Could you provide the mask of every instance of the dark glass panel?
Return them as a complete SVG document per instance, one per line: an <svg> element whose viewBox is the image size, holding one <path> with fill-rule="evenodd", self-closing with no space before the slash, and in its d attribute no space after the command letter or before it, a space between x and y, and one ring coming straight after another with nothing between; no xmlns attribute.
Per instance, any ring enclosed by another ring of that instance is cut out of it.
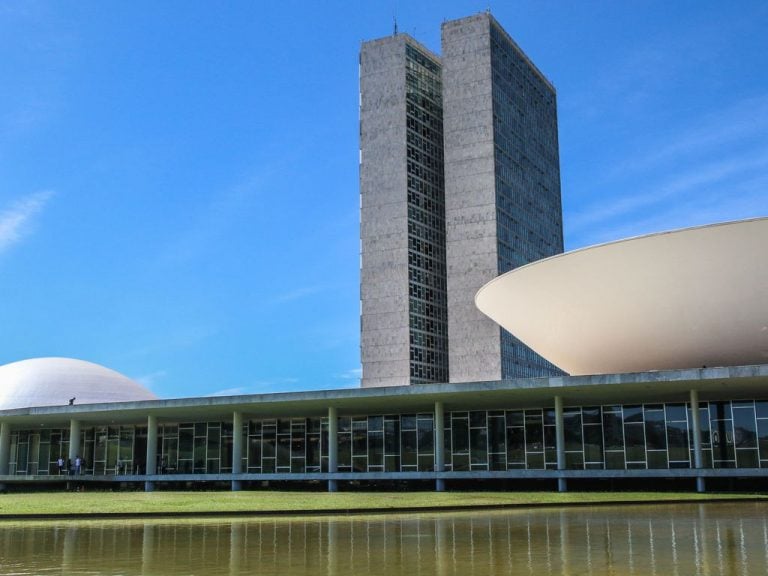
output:
<svg viewBox="0 0 768 576"><path fill-rule="evenodd" d="M623 417L625 423L634 423L643 422L643 413L642 406L636 405L623 406Z"/></svg>
<svg viewBox="0 0 768 576"><path fill-rule="evenodd" d="M758 418L768 418L768 401L755 401L756 417Z"/></svg>
<svg viewBox="0 0 768 576"><path fill-rule="evenodd" d="M582 418L580 413L576 412L574 413L566 413L564 416L564 425L565 447L565 451L580 451L583 449L582 432Z"/></svg>
<svg viewBox="0 0 768 576"><path fill-rule="evenodd" d="M506 451L505 442L506 431L504 418L492 417L494 418L489 418L488 427L489 452L494 453L502 453Z"/></svg>
<svg viewBox="0 0 768 576"><path fill-rule="evenodd" d="M731 424L731 420L715 420L710 423L712 427L711 432L713 460L733 460L735 457Z"/></svg>
<svg viewBox="0 0 768 576"><path fill-rule="evenodd" d="M664 469L668 468L667 450L647 450L647 461L649 469Z"/></svg>
<svg viewBox="0 0 768 576"><path fill-rule="evenodd" d="M640 423L629 423L624 425L625 443L626 458L627 462L645 462L645 453L644 426Z"/></svg>
<svg viewBox="0 0 768 576"><path fill-rule="evenodd" d="M352 445L352 453L353 457L367 455L367 434L365 430L357 429L353 422Z"/></svg>
<svg viewBox="0 0 768 576"><path fill-rule="evenodd" d="M731 411L731 406L730 402L726 401L719 402L710 402L709 404L710 420L729 420L732 418Z"/></svg>
<svg viewBox="0 0 768 576"><path fill-rule="evenodd" d="M206 468L206 438L204 437L195 437L194 442L194 452L193 463L195 472L204 472ZM107 468L111 468L113 465L110 453L111 451L112 443L110 440L108 448Z"/></svg>
<svg viewBox="0 0 768 576"><path fill-rule="evenodd" d="M453 459L452 471L469 471L469 454L458 455L454 454Z"/></svg>
<svg viewBox="0 0 768 576"><path fill-rule="evenodd" d="M734 443L737 448L757 448L757 434L754 410L753 406L743 407L738 407L734 406L732 413L733 415Z"/></svg>
<svg viewBox="0 0 768 576"><path fill-rule="evenodd" d="M302 433L296 433L295 430L291 437L291 458L299 457L304 458L306 453L305 440L305 435Z"/></svg>
<svg viewBox="0 0 768 576"><path fill-rule="evenodd" d="M686 422L673 422L667 421L667 428L668 453L670 462L675 461L688 461L689 457L688 430Z"/></svg>
<svg viewBox="0 0 768 576"><path fill-rule="evenodd" d="M249 468L261 466L261 443L260 439L256 438L250 438L248 446L248 466Z"/></svg>
<svg viewBox="0 0 768 576"><path fill-rule="evenodd" d="M507 460L511 463L525 463L525 439L524 428L521 427L507 428Z"/></svg>
<svg viewBox="0 0 768 576"><path fill-rule="evenodd" d="M425 455L420 454L418 458L418 471L433 471L434 467L434 459L433 455L429 454Z"/></svg>
<svg viewBox="0 0 768 576"><path fill-rule="evenodd" d="M488 460L487 451L487 430L484 428L470 428L470 448L471 464L486 464Z"/></svg>
<svg viewBox="0 0 768 576"><path fill-rule="evenodd" d="M338 427L338 432L347 432L351 431L352 425L352 419L349 417L339 417L337 425Z"/></svg>
<svg viewBox="0 0 768 576"><path fill-rule="evenodd" d="M383 416L368 416L368 431L383 431Z"/></svg>
<svg viewBox="0 0 768 576"><path fill-rule="evenodd" d="M665 404L666 420L669 421L685 421L687 413L686 404Z"/></svg>
<svg viewBox="0 0 768 576"><path fill-rule="evenodd" d="M542 452L544 448L543 440L543 424L533 422L528 422L525 427L526 441L526 452Z"/></svg>
<svg viewBox="0 0 768 576"><path fill-rule="evenodd" d="M526 456L526 469L544 469L544 460L543 453L534 454L529 452Z"/></svg>
<svg viewBox="0 0 768 576"><path fill-rule="evenodd" d="M525 411L525 417L526 423L542 423L542 409L529 409Z"/></svg>
<svg viewBox="0 0 768 576"><path fill-rule="evenodd" d="M338 434L338 450L337 448L338 465L343 466L350 467L352 462L351 443L351 433Z"/></svg>
<svg viewBox="0 0 768 576"><path fill-rule="evenodd" d="M307 435L306 460L306 465L308 468L313 467L320 467L321 451L320 433L311 433ZM318 430L319 432L319 425Z"/></svg>
<svg viewBox="0 0 768 576"><path fill-rule="evenodd" d="M232 471L232 436L225 437L221 441L221 468L227 468Z"/></svg>
<svg viewBox="0 0 768 576"><path fill-rule="evenodd" d="M277 419L277 434L290 434L291 428L291 419ZM277 466L280 466L279 462Z"/></svg>
<svg viewBox="0 0 768 576"><path fill-rule="evenodd" d="M624 454L623 452L609 452L605 451L605 469L626 469L625 463Z"/></svg>
<svg viewBox="0 0 768 576"><path fill-rule="evenodd" d="M385 471L390 472L396 472L400 471L400 460L399 456L394 456L387 455L385 458Z"/></svg>
<svg viewBox="0 0 768 576"><path fill-rule="evenodd" d="M403 466L415 466L418 464L417 459L417 432L414 430L403 430L401 433L401 461Z"/></svg>
<svg viewBox="0 0 768 576"><path fill-rule="evenodd" d="M352 465L352 470L356 472L367 472L367 456L353 456Z"/></svg>
<svg viewBox="0 0 768 576"><path fill-rule="evenodd" d="M398 455L400 451L400 439L399 420L386 420L384 423L384 440L385 444L384 446L386 454Z"/></svg>
<svg viewBox="0 0 768 576"><path fill-rule="evenodd" d="M603 462L603 443L602 430L601 426L595 425L586 425L584 428L584 454L586 462Z"/></svg>
<svg viewBox="0 0 768 576"><path fill-rule="evenodd" d="M207 428L207 423L204 422L200 423L194 423L194 435L197 437L202 437L206 436ZM110 437L112 436L112 432L110 429Z"/></svg>
<svg viewBox="0 0 768 576"><path fill-rule="evenodd" d="M506 411L506 426L524 426L524 412L521 410L516 410L514 411Z"/></svg>
<svg viewBox="0 0 768 576"><path fill-rule="evenodd" d="M453 454L467 453L469 448L468 425L468 420L462 418L460 419L452 419L452 450Z"/></svg>
<svg viewBox="0 0 768 576"><path fill-rule="evenodd" d="M470 414L470 427L486 427L487 424L486 419L486 411L471 411Z"/></svg>
<svg viewBox="0 0 768 576"><path fill-rule="evenodd" d="M490 470L497 471L501 471L506 470L506 459L505 454L490 454L489 457L489 466Z"/></svg>
<svg viewBox="0 0 768 576"><path fill-rule="evenodd" d="M665 415L663 410L645 410L645 423L646 445L649 450L665 450L667 447L665 421Z"/></svg>
<svg viewBox="0 0 768 576"><path fill-rule="evenodd" d="M412 414L413 415L401 415L401 430L416 430L416 416Z"/></svg>
<svg viewBox="0 0 768 576"><path fill-rule="evenodd" d="M419 418L417 422L418 442L418 450L420 454L430 454L434 452L434 437L433 418Z"/></svg>
<svg viewBox="0 0 768 576"><path fill-rule="evenodd" d="M546 425L554 425L556 421L555 410L552 408L544 410L543 415L543 423Z"/></svg>
<svg viewBox="0 0 768 576"><path fill-rule="evenodd" d="M755 449L740 449L736 451L737 468L758 468L759 464L758 451Z"/></svg>
<svg viewBox="0 0 768 576"><path fill-rule="evenodd" d="M189 428L179 428L179 459L190 460L194 459L193 449L194 435L193 429Z"/></svg>
<svg viewBox="0 0 768 576"><path fill-rule="evenodd" d="M565 456L567 469L584 469L584 461L583 456L581 452L566 452Z"/></svg>
<svg viewBox="0 0 768 576"><path fill-rule="evenodd" d="M601 410L599 406L594 406L592 407L583 407L582 410L583 420L584 424L601 424L602 422Z"/></svg>
<svg viewBox="0 0 768 576"><path fill-rule="evenodd" d="M603 427L605 442L605 450L618 450L624 448L623 429L622 425L621 414L617 413L603 413Z"/></svg>
<svg viewBox="0 0 768 576"><path fill-rule="evenodd" d="M556 426L544 426L544 444L545 450L556 450Z"/></svg>
<svg viewBox="0 0 768 576"><path fill-rule="evenodd" d="M369 466L379 466L383 465L384 445L383 433L379 431L377 432L370 432L368 436L368 462Z"/></svg>
<svg viewBox="0 0 768 576"><path fill-rule="evenodd" d="M219 458L220 442L220 427L208 427L207 446L207 458Z"/></svg>
<svg viewBox="0 0 768 576"><path fill-rule="evenodd" d="M768 420L758 420L757 425L758 444L760 452L760 458L763 459L768 460Z"/></svg>

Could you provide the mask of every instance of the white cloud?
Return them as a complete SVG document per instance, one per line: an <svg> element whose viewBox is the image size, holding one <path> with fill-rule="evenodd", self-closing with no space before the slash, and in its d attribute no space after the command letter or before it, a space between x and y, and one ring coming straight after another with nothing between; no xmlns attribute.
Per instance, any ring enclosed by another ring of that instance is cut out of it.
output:
<svg viewBox="0 0 768 576"><path fill-rule="evenodd" d="M30 232L30 228L36 215L42 210L53 195L53 191L43 191L28 195L17 201L8 208L0 213L0 254L19 241Z"/></svg>

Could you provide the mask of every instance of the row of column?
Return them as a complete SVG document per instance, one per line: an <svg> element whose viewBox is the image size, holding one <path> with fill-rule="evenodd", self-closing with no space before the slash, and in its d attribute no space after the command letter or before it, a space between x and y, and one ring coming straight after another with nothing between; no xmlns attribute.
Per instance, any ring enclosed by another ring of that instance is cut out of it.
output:
<svg viewBox="0 0 768 576"><path fill-rule="evenodd" d="M434 468L437 473L445 471L444 416L444 402L436 401L434 407ZM690 401L694 446L694 468L701 469L703 464L698 391L690 390ZM560 395L554 397L555 412L557 470L566 470L564 421L563 416L563 399ZM147 423L146 475L156 475L158 425L156 415L148 415ZM338 472L338 413L336 407L331 406L328 410L329 453L328 472L333 473ZM10 454L10 424L3 421L0 425L0 476L8 475ZM69 459L73 462L79 456L78 452L81 442L81 422L72 418L70 426ZM233 437L232 474L242 474L243 439L241 434L235 433ZM243 414L236 410L233 414L233 428L236 432L243 429ZM567 492L567 478L558 478L558 491ZM328 492L335 492L338 488L338 481L331 478L328 482ZM445 479L437 478L435 487L437 491L445 491ZM697 490L702 493L705 489L704 477L700 476L697 479ZM243 487L241 480L232 480L231 487L235 492ZM154 487L153 481L146 481L145 491L152 491Z"/></svg>

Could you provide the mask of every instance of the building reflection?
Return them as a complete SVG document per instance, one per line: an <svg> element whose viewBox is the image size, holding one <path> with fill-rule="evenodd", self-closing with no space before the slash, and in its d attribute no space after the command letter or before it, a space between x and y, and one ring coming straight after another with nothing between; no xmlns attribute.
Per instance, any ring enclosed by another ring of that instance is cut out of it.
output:
<svg viewBox="0 0 768 576"><path fill-rule="evenodd" d="M50 570L62 573L199 574L278 574L285 576L304 574L396 574L483 575L502 573L537 575L602 575L606 574L669 575L764 574L768 572L768 506L759 504L694 505L610 507L482 513L293 519L114 522L90 522L18 524L0 525L1 566L18 574L35 574Z"/></svg>

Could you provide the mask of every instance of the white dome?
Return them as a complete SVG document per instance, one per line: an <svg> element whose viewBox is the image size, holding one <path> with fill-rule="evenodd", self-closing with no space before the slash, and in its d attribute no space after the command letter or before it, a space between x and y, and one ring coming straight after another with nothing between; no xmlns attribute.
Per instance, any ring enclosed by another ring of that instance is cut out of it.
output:
<svg viewBox="0 0 768 576"><path fill-rule="evenodd" d="M538 353L572 375L760 364L768 363L768 259L764 253L768 242L768 217L659 233L582 249L535 262L499 276L481 288L475 299L478 308Z"/></svg>
<svg viewBox="0 0 768 576"><path fill-rule="evenodd" d="M147 400L158 399L154 394L138 383L115 371L93 363L69 358L36 358L11 363L0 366L0 410L38 406L68 405L71 398L76 398L75 403L82 404Z"/></svg>

